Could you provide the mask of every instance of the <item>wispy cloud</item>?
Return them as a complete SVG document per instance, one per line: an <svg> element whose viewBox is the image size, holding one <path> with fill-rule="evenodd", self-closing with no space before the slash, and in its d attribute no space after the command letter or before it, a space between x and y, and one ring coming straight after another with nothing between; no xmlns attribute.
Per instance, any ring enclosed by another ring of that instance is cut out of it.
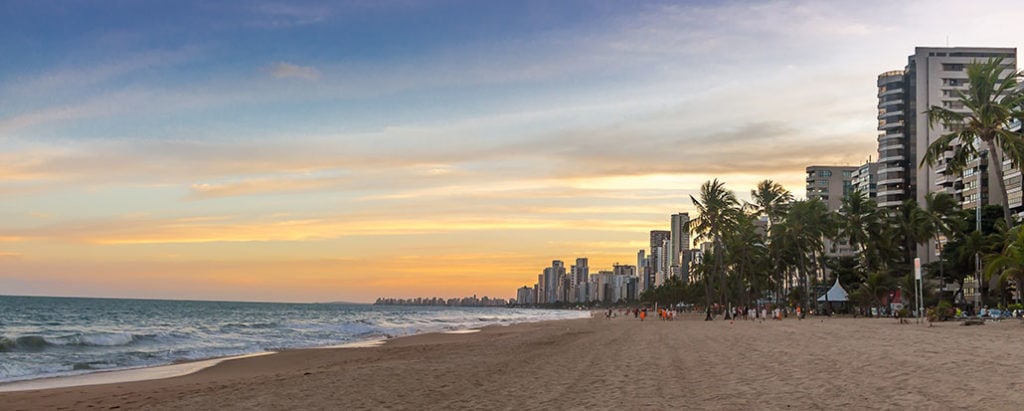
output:
<svg viewBox="0 0 1024 411"><path fill-rule="evenodd" d="M266 2L264 3L258 3L252 6L251 10L255 17L251 24L259 27L274 28L285 28L297 26L302 26L319 23L324 21L330 16L331 12L328 7L316 5L306 5L283 2Z"/></svg>
<svg viewBox="0 0 1024 411"><path fill-rule="evenodd" d="M320 73L316 68L309 66L302 66L285 62L278 62L271 65L269 69L272 76L276 78L298 78L308 80L316 80L320 78Z"/></svg>

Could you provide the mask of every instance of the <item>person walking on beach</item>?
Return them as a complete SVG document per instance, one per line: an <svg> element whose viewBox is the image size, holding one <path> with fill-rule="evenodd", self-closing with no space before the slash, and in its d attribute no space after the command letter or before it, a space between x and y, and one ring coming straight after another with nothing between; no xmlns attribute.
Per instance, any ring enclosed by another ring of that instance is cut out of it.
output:
<svg viewBox="0 0 1024 411"><path fill-rule="evenodd" d="M640 321L643 322L647 314L647 310L648 309L644 308L640 311L639 317L640 315Z"/></svg>

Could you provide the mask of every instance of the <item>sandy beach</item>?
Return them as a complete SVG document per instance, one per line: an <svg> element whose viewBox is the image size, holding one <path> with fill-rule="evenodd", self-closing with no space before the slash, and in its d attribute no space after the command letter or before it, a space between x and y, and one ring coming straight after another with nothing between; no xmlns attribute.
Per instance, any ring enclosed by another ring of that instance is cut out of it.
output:
<svg viewBox="0 0 1024 411"><path fill-rule="evenodd" d="M609 320L601 316L590 319L557 321L488 328L469 334L428 334L394 339L379 347L297 350L264 356L230 360L186 376L156 380L31 391L0 393L0 402L6 410L68 409L639 409L1019 409L1024 400L1024 352L1017 347L1024 338L1024 326L1016 319L967 328L954 323L900 325L889 319L819 319L758 322L705 322L695 315L669 322L621 317Z"/></svg>

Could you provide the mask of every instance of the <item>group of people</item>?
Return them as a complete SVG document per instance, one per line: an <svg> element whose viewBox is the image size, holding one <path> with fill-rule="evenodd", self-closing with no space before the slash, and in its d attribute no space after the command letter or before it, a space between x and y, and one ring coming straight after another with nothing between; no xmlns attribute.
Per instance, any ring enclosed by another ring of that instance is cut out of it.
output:
<svg viewBox="0 0 1024 411"><path fill-rule="evenodd" d="M799 307L794 309L790 308L776 307L769 309L768 306L752 307L744 307L746 306L725 308L713 303L713 305L706 308L706 321L711 321L716 315L713 313L723 313L723 319L730 320L740 320L763 321L768 319L777 320L781 320L788 317L790 314L794 314L798 319L802 319L807 314Z"/></svg>
<svg viewBox="0 0 1024 411"><path fill-rule="evenodd" d="M657 313L659 319L667 321L672 320L676 317L677 313L675 311L659 307L651 311ZM645 321L648 315L648 308L643 307L641 308L631 308L627 310L627 314L632 314L635 319L639 319L641 321Z"/></svg>

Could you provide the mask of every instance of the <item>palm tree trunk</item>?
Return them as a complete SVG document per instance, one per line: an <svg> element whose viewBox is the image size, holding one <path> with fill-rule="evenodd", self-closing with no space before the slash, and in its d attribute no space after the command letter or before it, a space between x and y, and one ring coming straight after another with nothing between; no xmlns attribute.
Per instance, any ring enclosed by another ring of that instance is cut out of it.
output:
<svg viewBox="0 0 1024 411"><path fill-rule="evenodd" d="M1013 226L1010 211L1008 204L1008 197L1003 177L1002 160L998 154L994 140L990 139L986 141L989 151L989 157L993 164L988 165L991 167L995 167L997 184L1001 194L1001 202L1003 213L1007 228L1012 228ZM981 188L979 184L978 191L978 195L981 196ZM979 162L979 172L980 170L980 160Z"/></svg>
<svg viewBox="0 0 1024 411"><path fill-rule="evenodd" d="M722 248L720 236L716 235L715 238L715 263L719 278L719 283L721 288L719 293L720 299L720 303L724 308L726 300L726 278L722 261L722 252L724 251Z"/></svg>

